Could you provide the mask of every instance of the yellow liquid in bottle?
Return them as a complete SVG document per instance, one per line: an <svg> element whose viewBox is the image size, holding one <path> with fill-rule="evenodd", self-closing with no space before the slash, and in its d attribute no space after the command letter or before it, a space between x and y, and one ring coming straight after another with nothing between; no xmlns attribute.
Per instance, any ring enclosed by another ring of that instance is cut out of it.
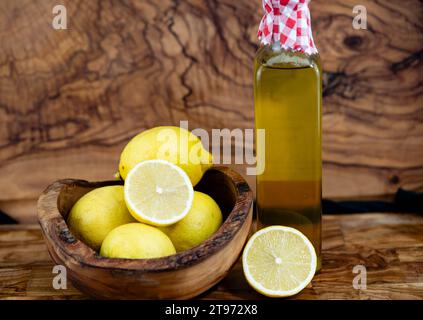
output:
<svg viewBox="0 0 423 320"><path fill-rule="evenodd" d="M255 69L255 123L257 129L265 129L265 169L263 174L257 176L257 215L259 228L271 225L281 225L293 227L303 232L314 245L318 258L318 270L321 266L321 96L321 70L318 56L311 57L296 53L291 53L283 51L276 51L270 47L262 47L256 56ZM258 139L257 144L263 143ZM257 150L262 149L257 146Z"/></svg>

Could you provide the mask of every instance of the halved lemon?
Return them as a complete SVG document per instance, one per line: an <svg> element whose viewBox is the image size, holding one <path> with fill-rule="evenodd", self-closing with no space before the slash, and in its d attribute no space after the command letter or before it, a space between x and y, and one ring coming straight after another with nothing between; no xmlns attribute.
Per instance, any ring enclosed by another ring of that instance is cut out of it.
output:
<svg viewBox="0 0 423 320"><path fill-rule="evenodd" d="M130 212L134 218L141 222L156 226L166 226L177 222L185 217L188 213L192 205L194 192L191 182L187 174L179 167L165 160L148 160L139 163L129 172L125 180L124 191L125 201Z"/></svg>
<svg viewBox="0 0 423 320"><path fill-rule="evenodd" d="M281 226L271 226L258 231L250 238L244 250L242 258L244 274L250 285L256 290L262 294L271 297L285 297L295 295L307 286L312 279L316 271L317 261L315 250L308 238L299 231L293 228Z"/></svg>

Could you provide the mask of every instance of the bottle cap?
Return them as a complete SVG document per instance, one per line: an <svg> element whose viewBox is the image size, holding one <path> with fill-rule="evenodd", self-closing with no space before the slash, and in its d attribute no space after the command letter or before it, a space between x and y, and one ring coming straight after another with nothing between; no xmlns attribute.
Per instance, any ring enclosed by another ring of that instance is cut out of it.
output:
<svg viewBox="0 0 423 320"><path fill-rule="evenodd" d="M311 0L262 0L265 13L259 26L258 37L262 44L266 45L279 42L283 49L298 51L308 54L316 54L317 50L314 43L311 30L310 15L308 4Z"/></svg>

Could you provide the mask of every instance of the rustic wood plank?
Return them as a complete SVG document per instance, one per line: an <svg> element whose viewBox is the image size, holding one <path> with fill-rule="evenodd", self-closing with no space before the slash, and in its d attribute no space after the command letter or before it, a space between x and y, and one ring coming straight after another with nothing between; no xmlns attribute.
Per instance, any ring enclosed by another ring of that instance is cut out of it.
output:
<svg viewBox="0 0 423 320"><path fill-rule="evenodd" d="M261 14L260 1L240 0L235 3L231 0L171 0L155 1L69 0L61 1L68 9L69 30L54 31L51 27L53 0L36 1L18 0L0 2L0 167L2 174L0 189L0 201L34 200L49 183L60 178L70 177L97 181L111 178L116 169L120 150L128 139L142 129L161 124L178 124L180 120L189 120L191 128L253 128L252 63L257 43L255 34ZM359 3L368 9L368 30L355 30L351 27L352 9L357 3L352 0L312 0L311 5L315 38L323 59L325 75L323 130L324 196L346 197L392 193L400 186L414 189L423 188L423 92L421 84L423 41L423 3L417 0L392 1L364 0ZM9 206L10 211L19 218L21 209Z"/></svg>
<svg viewBox="0 0 423 320"><path fill-rule="evenodd" d="M311 285L293 299L423 299L423 217L410 214L361 214L359 215L335 215L323 216L323 269L313 280ZM54 276L51 272L53 265L49 257L38 225L29 225L7 226L0 226L0 299L86 299L87 297L80 293L68 283L68 290L59 291L52 289L51 282ZM260 299L264 298L249 287L243 276L241 263L238 262L228 276L217 285L198 298L205 299ZM353 267L359 264L365 265L367 269L367 290L353 290L352 282L355 275L352 271Z"/></svg>

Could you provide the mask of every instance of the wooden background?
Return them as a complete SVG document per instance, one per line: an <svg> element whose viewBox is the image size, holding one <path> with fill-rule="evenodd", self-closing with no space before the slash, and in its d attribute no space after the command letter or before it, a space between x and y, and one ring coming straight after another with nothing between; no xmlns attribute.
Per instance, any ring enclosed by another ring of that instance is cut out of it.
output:
<svg viewBox="0 0 423 320"><path fill-rule="evenodd" d="M189 120L190 128L252 128L254 123L252 81L252 62L257 45L256 32L262 13L260 0L80 0L59 1L68 9L68 30L54 30L51 25L55 0L1 0L0 9L0 208L24 222L35 221L35 201L41 191L54 180L67 177L95 180L110 179L116 170L119 154L126 141L142 129L163 124L179 124L179 120ZM353 7L358 1L348 0L313 0L311 4L314 35L322 57L325 74L323 127L324 197L353 197L391 194L400 186L411 189L423 188L423 3L417 0L361 0L368 10L368 30L352 29Z"/></svg>

